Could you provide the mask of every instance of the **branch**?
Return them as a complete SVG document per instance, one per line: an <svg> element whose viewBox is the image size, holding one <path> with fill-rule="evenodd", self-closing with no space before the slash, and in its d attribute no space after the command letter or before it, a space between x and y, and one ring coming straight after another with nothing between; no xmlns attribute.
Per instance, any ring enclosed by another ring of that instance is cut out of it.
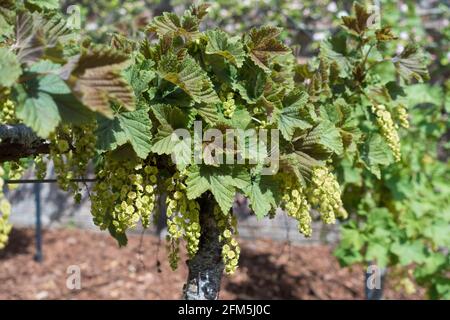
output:
<svg viewBox="0 0 450 320"><path fill-rule="evenodd" d="M34 133L32 129L22 124L16 125L0 125L0 162L10 161L35 155L49 153L49 144L46 140L39 137Z"/></svg>

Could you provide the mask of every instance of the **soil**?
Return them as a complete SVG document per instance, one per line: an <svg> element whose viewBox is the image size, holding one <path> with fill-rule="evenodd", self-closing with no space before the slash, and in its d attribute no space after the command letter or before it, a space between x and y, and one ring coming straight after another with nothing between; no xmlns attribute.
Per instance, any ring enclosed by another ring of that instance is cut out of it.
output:
<svg viewBox="0 0 450 320"><path fill-rule="evenodd" d="M142 236L136 235L130 236L128 247L118 248L115 240L105 233L73 229L57 229L45 230L43 238L44 261L40 263L34 261L34 231L30 229L13 229L7 248L0 253L0 299L179 299L187 272L184 253L178 270L172 271L168 265L164 240L160 244L157 237L149 235ZM341 268L332 254L332 248L326 245L300 246L268 240L247 241L240 240L242 251L239 268L235 275L224 277L220 295L220 299L364 299L364 274L363 267ZM70 266L79 266L81 275L81 290L68 289L66 283ZM411 296L406 296L392 289L388 282L385 294L385 299L423 299L422 290Z"/></svg>

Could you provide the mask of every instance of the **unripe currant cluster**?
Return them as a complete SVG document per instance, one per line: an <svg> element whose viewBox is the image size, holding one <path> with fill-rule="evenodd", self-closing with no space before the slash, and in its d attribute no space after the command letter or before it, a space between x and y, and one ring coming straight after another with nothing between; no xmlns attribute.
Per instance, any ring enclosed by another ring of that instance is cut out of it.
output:
<svg viewBox="0 0 450 320"><path fill-rule="evenodd" d="M10 165L9 170L8 178L11 180L20 180L23 175L25 171L25 169L23 165L19 162L17 161L13 161L8 164ZM11 182L8 186L8 187L10 190L14 190L20 185L16 184L11 184Z"/></svg>
<svg viewBox="0 0 450 320"><path fill-rule="evenodd" d="M154 160L147 160L137 164L127 161L119 161L109 154L107 154L102 165L97 168L97 180L90 195L91 199L91 212L93 216L94 223L102 229L114 230L116 235L125 234L127 229L135 227L140 219L142 224L146 229L150 224L150 220L155 204L158 169L154 164Z"/></svg>
<svg viewBox="0 0 450 320"><path fill-rule="evenodd" d="M61 188L66 191L72 191L77 202L81 201L81 190L76 182L72 181L72 179L84 177L89 161L95 156L95 148L96 138L95 133L96 124L92 123L81 126L74 126L64 125L59 127L55 132L50 135L50 156L53 161L58 182ZM40 171L43 172L42 164L40 164L41 168Z"/></svg>
<svg viewBox="0 0 450 320"><path fill-rule="evenodd" d="M401 104L399 104L396 109L398 121L399 121L400 126L406 129L408 129L410 125L409 124L407 109L405 105Z"/></svg>
<svg viewBox="0 0 450 320"><path fill-rule="evenodd" d="M309 197L309 201L312 205L317 206L323 221L328 224L335 223L336 217L346 218L347 214L342 204L340 187L334 175L325 167L315 167L312 172L310 192L308 193Z"/></svg>
<svg viewBox="0 0 450 320"><path fill-rule="evenodd" d="M11 100L7 99L2 104L0 111L0 123L5 124L11 124L16 122L15 112L15 108L14 104Z"/></svg>
<svg viewBox="0 0 450 320"><path fill-rule="evenodd" d="M187 251L189 257L193 257L197 253L199 246L199 240L201 234L199 216L200 218L200 207L197 201L188 199L186 195L186 186L184 182L186 175L177 171L173 176L166 181L167 186L166 189L168 193L166 201L167 207L167 227L168 233L167 237L169 253L169 261L172 269L178 268L179 254L179 243L181 238L185 238Z"/></svg>
<svg viewBox="0 0 450 320"><path fill-rule="evenodd" d="M225 267L225 272L228 274L232 274L237 270L240 253L240 249L239 245L237 241L233 236L238 235L237 226L237 220L235 216L230 211L228 214L224 214L218 205L216 204L214 208L214 216L220 233L219 240L222 244L222 257Z"/></svg>
<svg viewBox="0 0 450 320"><path fill-rule="evenodd" d="M311 228L312 219L310 215L310 206L307 200L303 187L294 179L292 175L282 174L280 176L283 180L283 209L286 210L287 214L298 221L298 228L299 232L303 234L307 237L310 237L312 233L312 226Z"/></svg>
<svg viewBox="0 0 450 320"><path fill-rule="evenodd" d="M400 148L400 139L390 112L386 108L384 105L372 105L372 112L376 115L377 121L379 127L382 135L385 139L393 153L395 161L400 161L401 157Z"/></svg>
<svg viewBox="0 0 450 320"><path fill-rule="evenodd" d="M231 92L227 94L226 102L225 100L223 103L223 109L224 115L225 117L230 118L232 117L236 108L235 101L233 97L233 93Z"/></svg>
<svg viewBox="0 0 450 320"><path fill-rule="evenodd" d="M11 231L12 226L9 222L9 218L11 210L11 205L5 197L3 193L4 179L3 181L4 171L0 165L0 250L5 247L8 240L8 236Z"/></svg>
<svg viewBox="0 0 450 320"><path fill-rule="evenodd" d="M37 179L45 179L47 170L47 166L43 156L41 155L37 155L34 160L35 170L35 174Z"/></svg>

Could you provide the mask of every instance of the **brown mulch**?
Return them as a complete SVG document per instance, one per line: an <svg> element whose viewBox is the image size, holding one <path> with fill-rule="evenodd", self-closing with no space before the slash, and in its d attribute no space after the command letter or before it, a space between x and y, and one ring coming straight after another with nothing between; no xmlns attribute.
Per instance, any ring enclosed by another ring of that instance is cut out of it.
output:
<svg viewBox="0 0 450 320"><path fill-rule="evenodd" d="M164 240L159 246L157 237L134 235L130 237L128 247L118 248L115 241L107 234L103 233L72 229L53 229L44 231L44 260L41 264L34 261L34 231L29 229L16 229L12 232L9 245L0 255L0 299L179 299L187 272L186 264L181 262L178 271L171 271L167 262ZM225 276L220 295L220 299L364 299L364 288L363 268L340 268L329 246L298 246L267 240L241 240L242 252L239 270L234 276ZM67 268L72 265L80 266L81 273L81 290L71 290L67 288L66 281L68 276ZM385 299L406 299L404 295L388 288L385 293ZM423 294L416 294L407 298L421 299ZM160 264L158 271L157 260Z"/></svg>

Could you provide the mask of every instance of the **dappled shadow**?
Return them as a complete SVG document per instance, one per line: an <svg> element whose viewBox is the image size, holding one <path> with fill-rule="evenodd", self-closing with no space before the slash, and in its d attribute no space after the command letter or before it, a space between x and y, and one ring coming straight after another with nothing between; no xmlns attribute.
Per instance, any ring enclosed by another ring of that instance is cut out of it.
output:
<svg viewBox="0 0 450 320"><path fill-rule="evenodd" d="M239 263L240 270L245 271L248 278L243 281L237 282L231 276L230 281L225 284L225 290L235 293L238 299L298 299L296 292L300 283L306 277L302 275L294 275L290 274L285 265L273 263L274 259L272 254L255 253L244 247L242 250Z"/></svg>
<svg viewBox="0 0 450 320"><path fill-rule="evenodd" d="M24 229L19 229L13 228L9 236L9 240L7 245L4 250L0 250L0 261L12 258L17 255L26 254L30 253L30 248L33 248L30 245L34 240L33 236L28 232Z"/></svg>

